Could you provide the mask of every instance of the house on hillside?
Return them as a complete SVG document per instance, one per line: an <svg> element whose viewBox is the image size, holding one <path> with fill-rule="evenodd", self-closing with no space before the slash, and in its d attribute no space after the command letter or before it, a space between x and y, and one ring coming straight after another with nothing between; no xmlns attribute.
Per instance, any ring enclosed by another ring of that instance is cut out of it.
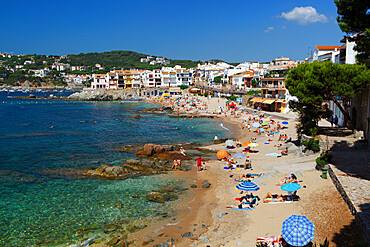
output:
<svg viewBox="0 0 370 247"><path fill-rule="evenodd" d="M107 76L104 74L93 74L93 82L91 84L91 88L95 90L96 89L109 89L109 84L107 80Z"/></svg>

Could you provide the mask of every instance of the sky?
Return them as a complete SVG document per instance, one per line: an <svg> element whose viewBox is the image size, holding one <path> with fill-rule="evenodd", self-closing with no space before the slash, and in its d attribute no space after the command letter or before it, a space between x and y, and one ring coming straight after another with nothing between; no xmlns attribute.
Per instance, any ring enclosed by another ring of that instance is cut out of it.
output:
<svg viewBox="0 0 370 247"><path fill-rule="evenodd" d="M47 0L0 0L0 51L17 54L34 54L59 55L118 50L129 50L151 55L162 56L171 59L182 59L201 60L220 59L228 62L271 61L277 57L283 56L295 60L302 60L307 57L316 45L339 45L344 35L336 23L337 9L333 0L266 0L262 1L242 0L189 0L185 1L171 0L98 0Z"/></svg>

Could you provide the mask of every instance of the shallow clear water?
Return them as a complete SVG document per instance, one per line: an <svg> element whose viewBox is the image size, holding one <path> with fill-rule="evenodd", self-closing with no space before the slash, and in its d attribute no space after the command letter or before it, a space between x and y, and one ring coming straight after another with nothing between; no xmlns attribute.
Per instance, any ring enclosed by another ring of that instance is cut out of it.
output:
<svg viewBox="0 0 370 247"><path fill-rule="evenodd" d="M140 119L133 118L142 108L154 106L146 103L120 104L116 102L75 102L44 100L30 100L7 98L8 94L0 92L0 187L1 191L0 204L0 246L44 246L65 245L81 239L85 233L101 230L103 226L123 219L131 221L143 218L151 218L169 210L165 205L147 202L145 198L146 192L167 184L180 183L169 176L163 175L117 181L94 179L55 178L44 176L41 170L59 168L77 168L96 167L102 164L120 165L126 158L133 158L132 154L115 151L114 148L126 144L147 143L204 142L212 140L216 133L220 138L227 137L228 133L222 129L217 121L206 119L196 119L192 121L147 114ZM87 230L81 233L76 230L82 228ZM116 203L121 203L121 207L115 207Z"/></svg>

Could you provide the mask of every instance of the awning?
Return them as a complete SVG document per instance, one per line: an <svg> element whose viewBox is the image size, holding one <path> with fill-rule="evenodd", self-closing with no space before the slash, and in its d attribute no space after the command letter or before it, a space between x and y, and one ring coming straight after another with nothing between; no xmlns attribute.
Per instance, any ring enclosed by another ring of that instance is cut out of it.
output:
<svg viewBox="0 0 370 247"><path fill-rule="evenodd" d="M267 99L265 100L261 103L267 104L271 104L275 102L275 100Z"/></svg>
<svg viewBox="0 0 370 247"><path fill-rule="evenodd" d="M250 100L256 102L254 103L261 102L265 99L259 98L254 98Z"/></svg>

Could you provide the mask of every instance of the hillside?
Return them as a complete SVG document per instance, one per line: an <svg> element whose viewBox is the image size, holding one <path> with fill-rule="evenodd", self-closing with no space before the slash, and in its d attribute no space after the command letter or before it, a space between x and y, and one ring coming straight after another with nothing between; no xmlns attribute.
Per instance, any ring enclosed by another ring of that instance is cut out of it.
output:
<svg viewBox="0 0 370 247"><path fill-rule="evenodd" d="M163 65L151 65L148 63L144 63L140 62L140 58L146 58L148 55L131 51L109 51L111 52L95 53L90 53L74 55L68 55L64 62L68 62L72 65L95 66L95 64L99 64L108 69L117 68L130 69L134 68L139 69L148 69L161 68ZM200 61L182 60L173 60L169 59L171 62L170 66L172 67L177 64L188 68L192 67L196 67Z"/></svg>

